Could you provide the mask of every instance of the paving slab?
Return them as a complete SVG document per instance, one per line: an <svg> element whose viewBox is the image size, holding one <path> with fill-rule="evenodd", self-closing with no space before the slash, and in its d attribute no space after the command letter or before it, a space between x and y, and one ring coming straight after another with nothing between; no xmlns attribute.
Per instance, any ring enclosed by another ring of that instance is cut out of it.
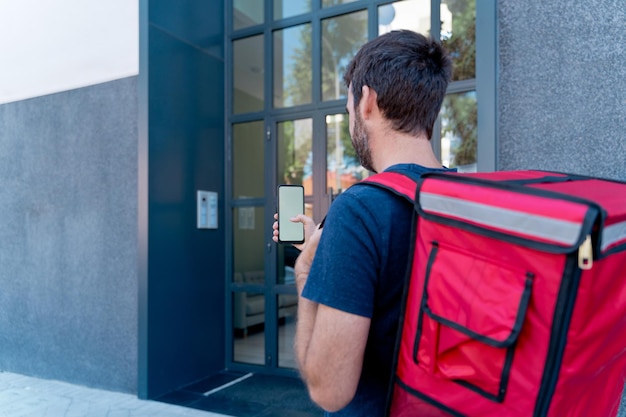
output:
<svg viewBox="0 0 626 417"><path fill-rule="evenodd" d="M142 400L133 395L85 387L59 381L45 380L7 372L0 372L0 416L5 417L154 417L236 417L159 402Z"/></svg>

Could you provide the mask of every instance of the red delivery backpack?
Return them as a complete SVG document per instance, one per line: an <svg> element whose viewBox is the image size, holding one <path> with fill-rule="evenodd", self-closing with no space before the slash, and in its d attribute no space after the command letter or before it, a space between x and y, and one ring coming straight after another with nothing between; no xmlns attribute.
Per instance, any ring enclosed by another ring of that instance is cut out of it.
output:
<svg viewBox="0 0 626 417"><path fill-rule="evenodd" d="M456 416L479 417L613 417L617 414L626 376L626 182L544 171L503 171L490 173L463 174L434 172L425 174L418 183L402 174L387 172L371 176L365 182L382 186L409 198L415 209L411 264L407 276L390 398L389 417L441 417Z"/></svg>

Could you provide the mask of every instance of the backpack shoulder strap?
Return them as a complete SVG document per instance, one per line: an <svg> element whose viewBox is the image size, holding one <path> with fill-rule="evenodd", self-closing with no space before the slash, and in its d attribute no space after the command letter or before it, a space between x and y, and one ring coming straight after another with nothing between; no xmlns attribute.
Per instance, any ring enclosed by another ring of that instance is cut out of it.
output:
<svg viewBox="0 0 626 417"><path fill-rule="evenodd" d="M417 182L408 176L404 174L393 172L382 172L366 178L358 183L356 184L370 184L384 188L396 194L405 197L412 205L414 201L417 187Z"/></svg>

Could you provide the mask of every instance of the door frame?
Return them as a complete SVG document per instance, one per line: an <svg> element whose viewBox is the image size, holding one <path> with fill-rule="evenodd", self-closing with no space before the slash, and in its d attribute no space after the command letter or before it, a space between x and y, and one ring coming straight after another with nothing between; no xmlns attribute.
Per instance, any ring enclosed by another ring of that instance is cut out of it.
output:
<svg viewBox="0 0 626 417"><path fill-rule="evenodd" d="M330 206L331 197L326 186L326 116L339 113L345 114L345 99L325 103L314 110L309 109L303 110L283 109L277 114L267 116L264 120L264 167L264 181L265 193L264 197L250 200L250 204L264 209L264 262L265 284L236 284L231 278L233 274L233 210L242 205L233 198L228 198L226 221L230 228L227 232L228 258L226 279L226 368L237 371L262 373L276 375L297 375L297 369L278 367L279 346L278 335L279 331L277 297L284 294L296 294L295 286L277 283L278 261L277 244L271 240L273 219L276 208L276 192L278 184L277 167L278 152L277 129L278 123L295 120L312 119L312 153L313 196L305 197L305 203L313 203L313 215L316 222L320 222ZM233 330L233 293L248 290L265 296L264 339L264 365L236 362L234 356L235 337ZM227 166L228 189L232 191L232 145L227 146ZM229 128L228 137L232 142L232 124Z"/></svg>

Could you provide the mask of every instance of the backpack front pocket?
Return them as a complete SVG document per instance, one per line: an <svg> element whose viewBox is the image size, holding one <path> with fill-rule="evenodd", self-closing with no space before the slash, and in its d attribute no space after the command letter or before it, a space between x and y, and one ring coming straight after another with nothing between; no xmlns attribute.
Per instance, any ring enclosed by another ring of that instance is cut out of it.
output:
<svg viewBox="0 0 626 417"><path fill-rule="evenodd" d="M458 383L494 401L502 402L504 398L516 341L521 331L529 302L534 274L530 272L519 270L487 258L468 253L458 248L433 242L426 271L413 355L415 362L429 374Z"/></svg>

